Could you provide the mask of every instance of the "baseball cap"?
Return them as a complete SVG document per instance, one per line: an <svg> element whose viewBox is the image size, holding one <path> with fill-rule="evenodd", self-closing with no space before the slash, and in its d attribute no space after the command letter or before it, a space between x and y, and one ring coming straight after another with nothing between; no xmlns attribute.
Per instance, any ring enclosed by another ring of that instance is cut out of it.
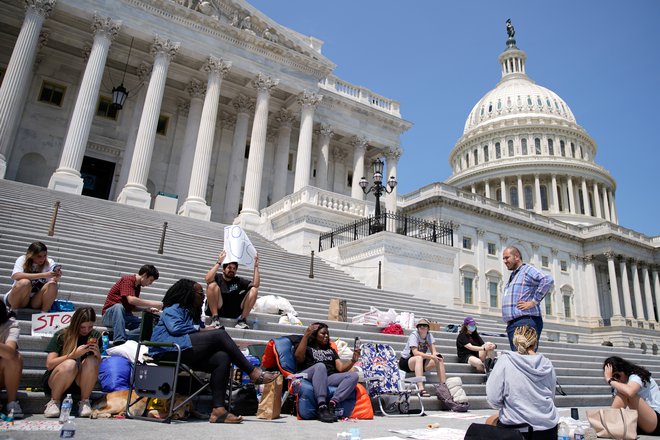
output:
<svg viewBox="0 0 660 440"><path fill-rule="evenodd" d="M476 322L473 317L469 316L465 318L463 323L467 326L476 326Z"/></svg>

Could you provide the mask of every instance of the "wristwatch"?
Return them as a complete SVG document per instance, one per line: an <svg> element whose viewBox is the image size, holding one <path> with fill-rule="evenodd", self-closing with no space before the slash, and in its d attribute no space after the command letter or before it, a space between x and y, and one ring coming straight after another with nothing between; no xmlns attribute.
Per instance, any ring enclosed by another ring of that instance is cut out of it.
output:
<svg viewBox="0 0 660 440"><path fill-rule="evenodd" d="M613 381L617 381L613 378L609 378L611 379L608 379L607 384L611 386L611 382Z"/></svg>

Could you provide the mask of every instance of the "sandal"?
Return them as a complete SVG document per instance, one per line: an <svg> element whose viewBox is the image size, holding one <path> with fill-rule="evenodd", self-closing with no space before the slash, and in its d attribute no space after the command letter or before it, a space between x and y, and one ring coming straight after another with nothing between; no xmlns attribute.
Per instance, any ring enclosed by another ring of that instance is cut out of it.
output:
<svg viewBox="0 0 660 440"><path fill-rule="evenodd" d="M428 393L429 392L425 390L421 390L419 393L420 396L423 397L430 397L432 396Z"/></svg>
<svg viewBox="0 0 660 440"><path fill-rule="evenodd" d="M275 372L262 370L257 378L253 380L253 383L257 385L266 384L270 383L277 379L280 375L280 372Z"/></svg>
<svg viewBox="0 0 660 440"><path fill-rule="evenodd" d="M213 413L209 418L209 422L212 423L240 424L243 420L243 416L237 416L233 414L226 410L223 414L214 418Z"/></svg>

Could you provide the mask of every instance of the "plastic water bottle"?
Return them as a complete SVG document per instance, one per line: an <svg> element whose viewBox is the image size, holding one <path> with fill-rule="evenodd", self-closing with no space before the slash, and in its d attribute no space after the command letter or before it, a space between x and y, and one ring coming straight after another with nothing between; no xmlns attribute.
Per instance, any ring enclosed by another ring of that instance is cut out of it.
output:
<svg viewBox="0 0 660 440"><path fill-rule="evenodd" d="M101 355L104 356L108 356L107 351L109 347L109 337L108 332L103 332L102 337L102 348Z"/></svg>
<svg viewBox="0 0 660 440"><path fill-rule="evenodd" d="M558 428L558 440L571 440L570 437L570 431L568 425L564 422L560 422Z"/></svg>
<svg viewBox="0 0 660 440"><path fill-rule="evenodd" d="M61 410L59 420L59 424L63 424L69 419L71 411L73 404L73 400L71 394L67 394L66 398L63 401L61 405Z"/></svg>
<svg viewBox="0 0 660 440"><path fill-rule="evenodd" d="M584 440L585 438L585 436L584 429L581 423L578 423L578 424L574 431L574 440Z"/></svg>
<svg viewBox="0 0 660 440"><path fill-rule="evenodd" d="M74 438L76 429L75 422L75 417L71 416L67 420L63 425L61 428L60 433L60 438Z"/></svg>

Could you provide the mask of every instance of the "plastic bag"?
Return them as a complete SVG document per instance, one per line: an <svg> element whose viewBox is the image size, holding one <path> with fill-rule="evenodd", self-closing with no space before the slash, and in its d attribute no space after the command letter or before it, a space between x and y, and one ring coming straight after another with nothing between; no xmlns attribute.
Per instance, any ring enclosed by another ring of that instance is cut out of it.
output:
<svg viewBox="0 0 660 440"><path fill-rule="evenodd" d="M280 318L278 322L280 324L285 324L302 326L303 324L300 319L299 319L292 313L287 313L287 314L281 317Z"/></svg>
<svg viewBox="0 0 660 440"><path fill-rule="evenodd" d="M395 323L398 315L394 309L390 308L387 312L379 312L378 314L377 327L387 327L391 323Z"/></svg>
<svg viewBox="0 0 660 440"><path fill-rule="evenodd" d="M255 306L253 310L255 312L271 314L283 314L292 313L293 315L297 315L297 313L289 301L283 297L275 295L266 295L268 296L259 297L256 302Z"/></svg>

